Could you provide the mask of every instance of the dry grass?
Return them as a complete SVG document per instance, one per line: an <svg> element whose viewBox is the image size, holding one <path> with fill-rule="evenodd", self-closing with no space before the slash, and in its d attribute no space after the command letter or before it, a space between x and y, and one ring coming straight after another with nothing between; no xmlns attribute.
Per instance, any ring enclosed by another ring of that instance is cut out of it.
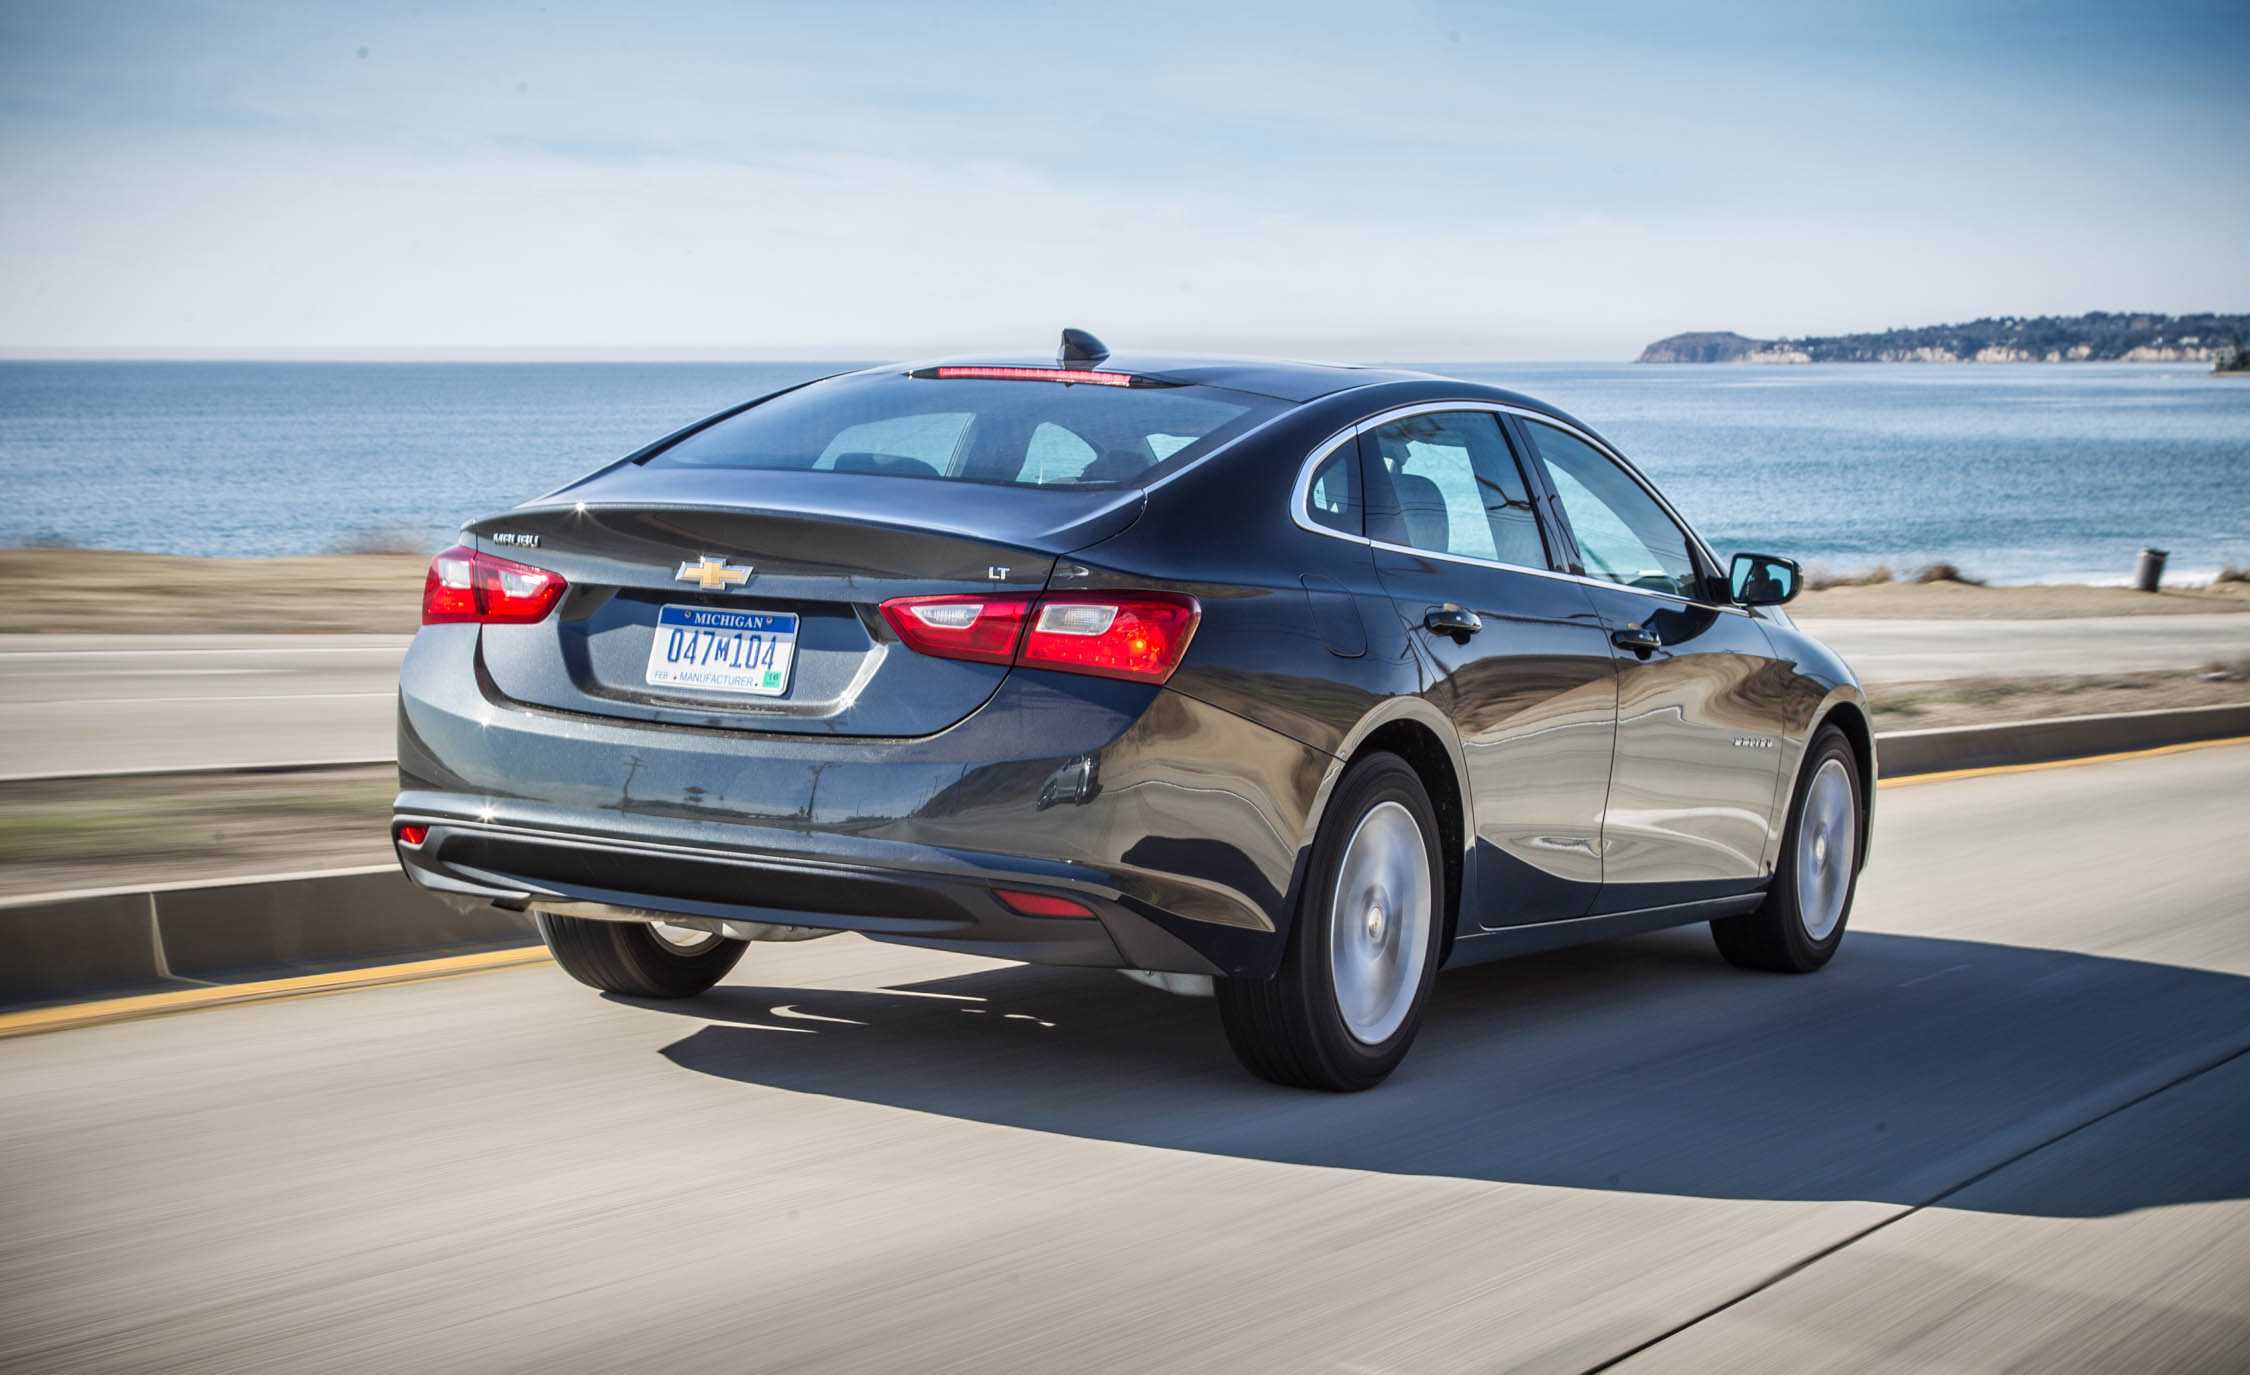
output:
<svg viewBox="0 0 2250 1375"><path fill-rule="evenodd" d="M0 549L0 633L80 631L116 633L319 632L410 633L417 627L426 553L337 554L269 559L219 559L57 548ZM2119 587L1988 587L1947 565L1934 565L1900 581L1888 568L1808 576L1808 592L1789 607L1792 614L1810 618L1859 616L1913 619L2021 619L2250 610L2250 574L2236 569L2208 588L2172 588L2150 595Z"/></svg>
<svg viewBox="0 0 2250 1375"><path fill-rule="evenodd" d="M0 786L0 895L380 863L392 858L388 838L390 805L397 792L396 769L386 766L266 773L228 773L17 782Z"/></svg>
<svg viewBox="0 0 2250 1375"><path fill-rule="evenodd" d="M1941 561L1924 566L1914 574L1912 581L1917 584L1955 584L1978 587L1987 586L1985 580L1970 576L1952 563Z"/></svg>
<svg viewBox="0 0 2250 1375"><path fill-rule="evenodd" d="M1806 572L1806 590L1819 591L1842 587L1874 586L1891 584L1896 579L1888 565L1877 565L1872 568L1850 573L1839 572L1817 567Z"/></svg>
<svg viewBox="0 0 2250 1375"><path fill-rule="evenodd" d="M221 632L350 632L409 633L417 628L427 554L349 554L260 559L223 559L106 551L17 548L0 550L0 632L210 633Z"/></svg>
<svg viewBox="0 0 2250 1375"><path fill-rule="evenodd" d="M2065 716L2250 702L2250 658L2181 671L2018 678L1978 677L1923 683L1875 684L1868 690L1878 730L1960 725Z"/></svg>

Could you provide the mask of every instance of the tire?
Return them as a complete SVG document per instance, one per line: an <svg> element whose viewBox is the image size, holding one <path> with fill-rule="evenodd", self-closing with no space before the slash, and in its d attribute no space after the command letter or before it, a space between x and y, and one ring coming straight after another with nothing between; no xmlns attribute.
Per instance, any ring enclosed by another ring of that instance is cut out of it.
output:
<svg viewBox="0 0 2250 1375"><path fill-rule="evenodd" d="M737 965L750 942L715 935L690 946L677 945L646 924L590 920L536 913L536 922L546 946L562 969L577 981L605 992L651 999L685 998L704 993Z"/></svg>
<svg viewBox="0 0 2250 1375"><path fill-rule="evenodd" d="M1378 752L1354 764L1341 779L1316 841L1281 969L1272 979L1219 979L1215 992L1231 1049L1251 1073L1280 1085L1342 1092L1365 1090L1383 1081L1405 1056L1422 1022L1442 947L1447 899L1436 815L1417 773L1396 755Z"/></svg>
<svg viewBox="0 0 2250 1375"><path fill-rule="evenodd" d="M1742 969L1807 974L1827 964L1841 944L1856 891L1862 831L1863 794L1857 759L1842 731L1831 725L1818 731L1809 747L1791 803L1777 868L1763 904L1750 913L1712 921L1713 940L1726 959Z"/></svg>

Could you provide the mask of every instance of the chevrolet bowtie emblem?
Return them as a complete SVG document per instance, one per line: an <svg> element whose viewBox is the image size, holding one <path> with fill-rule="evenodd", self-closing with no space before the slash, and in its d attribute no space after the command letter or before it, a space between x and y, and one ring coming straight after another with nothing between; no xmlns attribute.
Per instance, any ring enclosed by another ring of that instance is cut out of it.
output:
<svg viewBox="0 0 2250 1375"><path fill-rule="evenodd" d="M698 562L681 562L675 576L676 581L697 583L703 590L712 591L741 586L747 583L754 570L751 565L730 565L722 558L702 556Z"/></svg>

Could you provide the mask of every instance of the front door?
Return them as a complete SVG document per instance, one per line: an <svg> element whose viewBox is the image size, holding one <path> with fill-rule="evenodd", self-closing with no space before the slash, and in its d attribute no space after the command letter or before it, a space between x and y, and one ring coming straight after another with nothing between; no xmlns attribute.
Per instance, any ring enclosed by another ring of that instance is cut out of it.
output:
<svg viewBox="0 0 2250 1375"><path fill-rule="evenodd" d="M1464 911L1461 931L1580 917L1592 910L1602 879L1601 832L1616 708L1615 668L1605 628L1583 586L1552 574L1546 534L1496 411L1463 409L1420 412L1369 429L1359 437L1367 518L1376 566L1425 667L1429 699L1452 718L1465 755L1475 836L1474 910Z"/></svg>
<svg viewBox="0 0 2250 1375"><path fill-rule="evenodd" d="M1534 452L1575 547L1573 561L1609 635L1618 675L1618 726L1602 840L1604 887L1595 911L1621 912L1742 893L1761 883L1775 804L1787 667L1776 659L1760 621L1718 597L1724 587L1681 525L1636 476L1586 439L1558 425L1518 416L1517 432Z"/></svg>

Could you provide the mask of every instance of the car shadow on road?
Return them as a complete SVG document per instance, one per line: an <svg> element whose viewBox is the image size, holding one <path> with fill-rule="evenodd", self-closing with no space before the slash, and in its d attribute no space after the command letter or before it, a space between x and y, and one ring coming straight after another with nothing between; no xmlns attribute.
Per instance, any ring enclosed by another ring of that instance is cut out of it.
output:
<svg viewBox="0 0 2250 1375"><path fill-rule="evenodd" d="M1249 1078L1233 1064L1210 1001L1175 998L1100 972L1017 966L870 992L729 985L663 1010L710 1022L662 1052L687 1069L756 1085L1044 1132L1311 1166L1704 1197L1919 1203L2250 1043L2250 978L2048 949L1858 932L1832 967L1809 979L1741 973L1724 964L1698 929L1452 971L1441 978L1431 1017L1403 1068L1379 1090L1347 1097L1280 1089ZM2090 1217L2216 1196L2250 1196L2250 1162L2211 1177L2137 1168L2047 1191L2008 1211Z"/></svg>

